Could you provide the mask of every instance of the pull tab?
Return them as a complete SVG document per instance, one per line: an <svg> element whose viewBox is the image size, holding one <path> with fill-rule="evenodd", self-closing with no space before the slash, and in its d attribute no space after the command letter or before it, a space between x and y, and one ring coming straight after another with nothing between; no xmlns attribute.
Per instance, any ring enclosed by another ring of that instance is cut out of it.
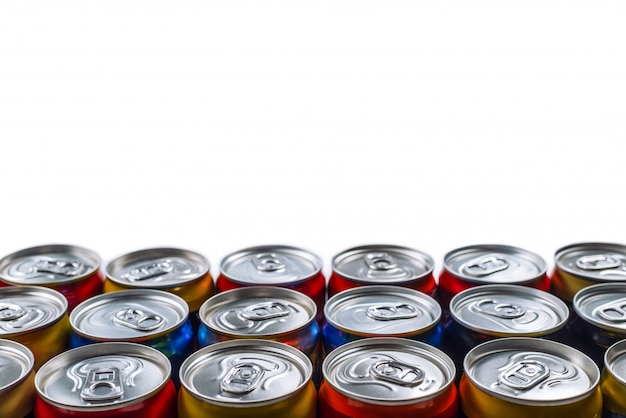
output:
<svg viewBox="0 0 626 418"><path fill-rule="evenodd" d="M80 394L81 399L86 402L95 401L109 401L121 398L124 394L124 388L120 374L120 369L113 367L109 368L100 368L90 371Z"/></svg>
<svg viewBox="0 0 626 418"><path fill-rule="evenodd" d="M491 299L483 299L483 300L476 302L473 307L476 312L483 314L492 316L503 319L515 319L525 315L526 311L523 307L507 303L499 303L495 300Z"/></svg>
<svg viewBox="0 0 626 418"><path fill-rule="evenodd" d="M284 271L286 267L283 261L277 254L273 253L262 253L264 254L259 254L252 258L252 261L257 269L258 270L264 272L271 272Z"/></svg>
<svg viewBox="0 0 626 418"><path fill-rule="evenodd" d="M408 304L398 304L396 305L382 305L369 307L367 311L367 316L376 320L383 321L406 319L414 318L420 315L420 311L415 306Z"/></svg>
<svg viewBox="0 0 626 418"><path fill-rule="evenodd" d="M540 361L532 360L523 360L514 364L499 374L499 382L513 389L522 390L528 390L547 378L550 374L550 370L548 366Z"/></svg>
<svg viewBox="0 0 626 418"><path fill-rule="evenodd" d="M155 313L145 312L139 309L129 308L118 311L113 319L113 323L133 329L143 331L151 331L159 328L164 322L163 318Z"/></svg>
<svg viewBox="0 0 626 418"><path fill-rule="evenodd" d="M462 267L462 271L469 276L478 277L482 277L490 275L497 272L503 271L509 267L509 263L504 258L495 256L488 256L486 257L478 258L470 261Z"/></svg>
<svg viewBox="0 0 626 418"><path fill-rule="evenodd" d="M248 306L239 314L246 319L256 321L262 321L280 317L288 316L291 312L285 304L275 301L271 302L264 302Z"/></svg>
<svg viewBox="0 0 626 418"><path fill-rule="evenodd" d="M394 269L398 267L397 263L392 256L387 253L383 252L377 252L375 253L369 253L364 256L364 260L370 270L377 270L381 271Z"/></svg>
<svg viewBox="0 0 626 418"><path fill-rule="evenodd" d="M139 266L130 270L130 271L122 277L126 279L133 282L138 281L142 281L161 276L172 272L173 268L173 264L168 261L159 261L161 262L156 262Z"/></svg>
<svg viewBox="0 0 626 418"><path fill-rule="evenodd" d="M28 313L24 308L19 305L8 303L0 303L0 321L14 321L24 316Z"/></svg>
<svg viewBox="0 0 626 418"><path fill-rule="evenodd" d="M408 387L414 387L419 385L425 380L425 373L417 367L404 363L392 360L384 360L374 364L369 368L370 375L376 379L383 380L398 385Z"/></svg>
<svg viewBox="0 0 626 418"><path fill-rule="evenodd" d="M598 254L594 255L585 256L581 257L576 260L576 266L583 270L588 270L592 271L597 270L604 270L617 268L621 266L621 262L617 259L607 254Z"/></svg>
<svg viewBox="0 0 626 418"><path fill-rule="evenodd" d="M600 306L593 311L598 316L607 321L615 323L621 323L626 322L626 299L619 299L621 300L611 302Z"/></svg>
<svg viewBox="0 0 626 418"><path fill-rule="evenodd" d="M56 260L38 260L34 265L35 271L45 273L49 273L66 276L70 277L78 275L83 266L81 262L73 260L72 261Z"/></svg>
<svg viewBox="0 0 626 418"><path fill-rule="evenodd" d="M262 367L253 363L245 363L236 365L231 369L221 383L221 387L222 391L235 394L245 394L251 392L258 386L264 375L264 371Z"/></svg>

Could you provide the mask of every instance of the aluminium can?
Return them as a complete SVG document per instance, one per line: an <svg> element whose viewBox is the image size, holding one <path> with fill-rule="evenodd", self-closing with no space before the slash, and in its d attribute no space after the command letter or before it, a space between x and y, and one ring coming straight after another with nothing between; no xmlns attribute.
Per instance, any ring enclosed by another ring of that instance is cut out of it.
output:
<svg viewBox="0 0 626 418"><path fill-rule="evenodd" d="M600 373L595 363L588 357L579 351L567 345L543 339L514 337L492 340L477 346L468 353L464 361L464 371L459 387L462 411L467 418L572 418L600 418L602 411L602 396L599 385Z"/></svg>
<svg viewBox="0 0 626 418"><path fill-rule="evenodd" d="M604 365L601 376L600 385L603 397L603 418L626 418L626 339L616 343L607 349L604 359Z"/></svg>
<svg viewBox="0 0 626 418"><path fill-rule="evenodd" d="M118 343L100 343L76 348L62 353L43 365L36 375L35 382L37 397L35 404L35 417L40 418L135 418L140 417L153 418L176 417L176 390L171 378L171 366L167 358L159 351L143 345L117 342Z"/></svg>
<svg viewBox="0 0 626 418"><path fill-rule="evenodd" d="M547 265L544 259L536 254L518 247L503 245L473 245L449 251L444 257L443 268L439 278L439 300L445 312L453 296L468 288L491 284L506 284L521 285L538 289L544 291L550 291L550 281L547 273Z"/></svg>
<svg viewBox="0 0 626 418"><path fill-rule="evenodd" d="M220 273L216 281L216 292L221 292L243 287L256 286L271 286L288 288L303 293L309 297L316 303L318 315L317 320L321 323L326 293L326 280L322 272L322 261L318 256L306 250L295 247L282 245L267 245L248 248L232 253L223 258L220 265Z"/></svg>
<svg viewBox="0 0 626 418"><path fill-rule="evenodd" d="M424 343L410 339L376 337L351 342L341 346L329 354L324 361L322 369L324 378L318 395L320 417L329 418L378 418L401 417L446 418L456 417L458 413L458 393L454 383L456 370L452 361L443 351Z"/></svg>
<svg viewBox="0 0 626 418"><path fill-rule="evenodd" d="M45 287L31 286L8 286L0 289L0 338L12 340L24 345L32 351L35 359L34 367L36 371L44 363L53 357L67 349L69 345L70 327L68 316L68 301L60 292Z"/></svg>
<svg viewBox="0 0 626 418"><path fill-rule="evenodd" d="M411 248L394 245L375 244L350 248L335 256L332 261L332 273L329 279L328 288L328 296L331 297L340 292L355 287L370 285L389 285L406 287L420 291L431 296L435 296L437 285L433 275L434 261L431 256L425 253Z"/></svg>
<svg viewBox="0 0 626 418"><path fill-rule="evenodd" d="M316 390L311 378L312 374L312 365L307 356L297 349L279 342L254 339L221 342L205 347L192 354L183 364L180 371L181 386L178 396L178 418L316 418L317 414L316 404L317 400Z"/></svg>
<svg viewBox="0 0 626 418"><path fill-rule="evenodd" d="M322 331L325 352L328 353L342 345L355 340L372 337L398 337L414 339L428 343L435 346L441 346L442 331L440 323L442 311L437 301L428 295L413 289L396 286L371 285L348 289L332 296L326 303L324 316L325 320Z"/></svg>
<svg viewBox="0 0 626 418"><path fill-rule="evenodd" d="M102 292L104 276L100 268L101 260L98 254L88 249L71 245L51 244L24 249L6 256L0 260L0 281L7 285L18 286L24 285L49 287L62 293L67 299L69 312L81 302Z"/></svg>
<svg viewBox="0 0 626 418"><path fill-rule="evenodd" d="M35 397L34 376L35 378L34 363L34 357L32 353L26 346L10 340L0 339L0 416L10 418L21 418L26 416L32 412L34 405Z"/></svg>
<svg viewBox="0 0 626 418"><path fill-rule="evenodd" d="M612 243L594 243L578 243L563 247L555 252L555 266L552 276L552 292L564 300L571 303L576 293L586 287L594 284L607 283L626 282L626 246Z"/></svg>

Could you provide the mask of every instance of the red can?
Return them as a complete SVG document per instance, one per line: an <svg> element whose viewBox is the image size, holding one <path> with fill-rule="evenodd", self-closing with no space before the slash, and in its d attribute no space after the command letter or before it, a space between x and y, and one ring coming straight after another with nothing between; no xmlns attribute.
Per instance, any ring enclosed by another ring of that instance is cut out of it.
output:
<svg viewBox="0 0 626 418"><path fill-rule="evenodd" d="M517 247L502 245L474 245L453 250L444 256L444 267L439 277L439 300L443 309L447 311L451 298L464 290L477 286L489 284L508 284L521 285L538 289L544 291L550 291L550 281L547 273L547 263L539 255Z"/></svg>
<svg viewBox="0 0 626 418"><path fill-rule="evenodd" d="M99 343L70 350L57 356L45 364L38 372L35 378L37 397L35 405L35 417L42 418L130 418L144 417L151 418L176 417L176 390L171 379L171 367L167 358L157 350L146 346L133 343Z"/></svg>
<svg viewBox="0 0 626 418"><path fill-rule="evenodd" d="M273 286L289 288L300 292L313 299L317 307L317 319L319 323L323 318L323 308L325 300L325 279L321 271L323 263L319 257L308 251L295 247L276 245L268 245L249 248L238 251L227 256L221 262L219 275L216 282L217 293L247 286Z"/></svg>
<svg viewBox="0 0 626 418"><path fill-rule="evenodd" d="M348 249L334 257L332 263L332 272L328 285L328 296L331 297L342 291L360 286L373 285L395 285L413 289L434 297L437 287L433 274L434 262L431 256L410 248L392 245L367 245Z"/></svg>
<svg viewBox="0 0 626 418"><path fill-rule="evenodd" d="M102 292L104 276L100 269L101 259L95 252L78 246L53 244L24 249L6 256L0 260L0 281L7 285L24 285L48 287L58 291L67 298L69 312L81 302Z"/></svg>

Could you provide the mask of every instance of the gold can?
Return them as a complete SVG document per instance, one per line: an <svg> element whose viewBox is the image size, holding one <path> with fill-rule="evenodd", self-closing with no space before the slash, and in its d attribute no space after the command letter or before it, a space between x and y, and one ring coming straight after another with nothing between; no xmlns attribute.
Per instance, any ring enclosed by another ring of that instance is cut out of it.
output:
<svg viewBox="0 0 626 418"><path fill-rule="evenodd" d="M2 369L0 373L0 416L8 418L15 417L24 417L33 410L35 398L34 371L34 357L31 351L23 345L10 340L0 339L0 365Z"/></svg>

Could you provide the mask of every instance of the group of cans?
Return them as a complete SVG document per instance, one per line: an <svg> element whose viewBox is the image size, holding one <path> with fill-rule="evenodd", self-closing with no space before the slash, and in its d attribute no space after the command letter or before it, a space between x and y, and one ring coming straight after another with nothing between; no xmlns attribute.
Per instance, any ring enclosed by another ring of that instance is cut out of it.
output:
<svg viewBox="0 0 626 418"><path fill-rule="evenodd" d="M549 277L547 264L539 255L517 247L500 245L476 245L455 249L444 256L442 273L435 280L433 258L424 252L396 245L370 245L351 248L333 257L331 275L326 281L319 256L300 248L276 245L247 248L224 257L218 278L212 279L209 260L196 252L173 248L153 248L126 254L101 267L100 257L93 251L71 245L48 245L21 250L0 259L0 416L57 418L78 417L209 417L372 418L395 416L492 418L509 415L513 418L573 416L591 418L626 416L626 245L584 242L561 248L555 254L555 269Z"/></svg>

